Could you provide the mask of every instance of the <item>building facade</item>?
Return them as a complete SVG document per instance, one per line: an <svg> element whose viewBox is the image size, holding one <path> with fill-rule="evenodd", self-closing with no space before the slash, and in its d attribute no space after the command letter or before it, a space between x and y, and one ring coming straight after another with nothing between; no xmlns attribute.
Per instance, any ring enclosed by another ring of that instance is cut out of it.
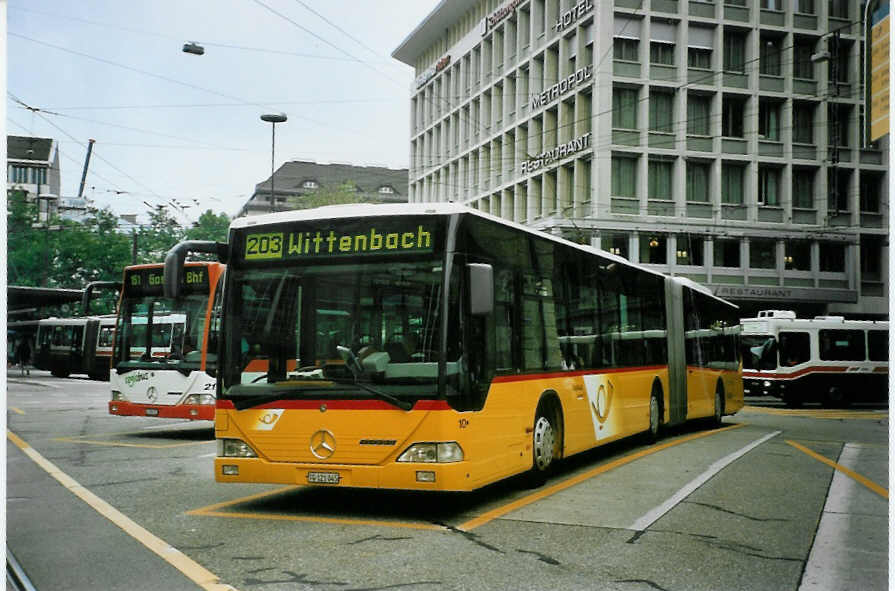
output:
<svg viewBox="0 0 895 591"><path fill-rule="evenodd" d="M294 209L296 203L301 203L302 197L326 190L335 191L350 185L357 192L358 200L370 203L384 203L407 202L408 169L393 169L382 167L371 167L337 163L323 164L307 161L291 161L283 164L273 175L273 188L270 178L256 185L254 193L238 213L237 217Z"/></svg>
<svg viewBox="0 0 895 591"><path fill-rule="evenodd" d="M61 189L61 179L59 162L58 143L50 138L15 136L7 136L7 188L25 191L28 200L33 201L40 195L51 195L58 199ZM46 200L53 213L58 203L54 200Z"/></svg>
<svg viewBox="0 0 895 591"><path fill-rule="evenodd" d="M688 276L742 306L745 314L764 308L794 308L802 315L838 313L862 317L883 317L888 311L888 138L867 146L863 140L863 2L849 0L443 0L392 54L415 69L417 76L411 91L410 202L455 200L502 217L594 245L666 273Z"/></svg>

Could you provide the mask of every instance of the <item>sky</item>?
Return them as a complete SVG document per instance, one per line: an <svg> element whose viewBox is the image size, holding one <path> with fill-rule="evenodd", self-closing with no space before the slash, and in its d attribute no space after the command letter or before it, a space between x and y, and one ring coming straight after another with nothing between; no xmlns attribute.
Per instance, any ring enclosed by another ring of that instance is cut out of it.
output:
<svg viewBox="0 0 895 591"><path fill-rule="evenodd" d="M410 91L414 70L390 57L392 52L435 6L438 0L86 0L77 3L59 0L7 0L7 134L49 137L59 141L63 198L77 196L89 138L96 139L87 177L85 194L97 207L110 207L116 214L137 214L145 221L148 209L164 203L180 222L186 224L208 209L234 216L251 195L256 184L269 178L271 163L271 124L260 120L262 113L285 113L289 121L276 125L275 167L294 159L407 168L409 160ZM192 41L206 48L202 57L182 52L182 45Z"/></svg>

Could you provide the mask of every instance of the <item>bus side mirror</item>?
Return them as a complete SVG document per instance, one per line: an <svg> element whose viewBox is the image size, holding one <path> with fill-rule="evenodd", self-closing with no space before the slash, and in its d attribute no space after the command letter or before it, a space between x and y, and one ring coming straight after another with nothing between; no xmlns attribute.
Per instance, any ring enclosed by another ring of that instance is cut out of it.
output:
<svg viewBox="0 0 895 591"><path fill-rule="evenodd" d="M470 313L475 316L482 316L492 313L494 305L494 288L493 269L491 265L485 264L469 263L467 267L469 275L469 297Z"/></svg>

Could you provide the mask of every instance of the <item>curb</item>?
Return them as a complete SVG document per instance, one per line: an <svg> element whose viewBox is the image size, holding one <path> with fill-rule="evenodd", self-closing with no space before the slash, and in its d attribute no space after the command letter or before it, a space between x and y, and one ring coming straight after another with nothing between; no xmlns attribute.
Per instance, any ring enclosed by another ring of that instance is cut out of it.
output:
<svg viewBox="0 0 895 591"><path fill-rule="evenodd" d="M61 386L56 385L43 382L30 380L20 379L15 379L7 378L7 384L33 385L46 388L55 389L61 389Z"/></svg>

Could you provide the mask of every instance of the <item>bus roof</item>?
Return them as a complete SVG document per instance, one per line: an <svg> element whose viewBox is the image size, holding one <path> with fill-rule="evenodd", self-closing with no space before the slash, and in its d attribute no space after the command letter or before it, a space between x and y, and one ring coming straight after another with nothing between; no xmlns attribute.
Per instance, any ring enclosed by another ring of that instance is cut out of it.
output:
<svg viewBox="0 0 895 591"><path fill-rule="evenodd" d="M458 203L446 202L431 203L367 204L362 203L324 206L310 209L291 210L234 219L229 228L238 229L263 225L337 218L418 216L423 215L444 216L458 214L473 215L535 236L599 255L619 264L665 278L665 274L632 262L624 258L591 246L575 243L561 237L492 215ZM706 287L689 279L681 277L674 277L675 281L733 307L734 304L715 295Z"/></svg>

